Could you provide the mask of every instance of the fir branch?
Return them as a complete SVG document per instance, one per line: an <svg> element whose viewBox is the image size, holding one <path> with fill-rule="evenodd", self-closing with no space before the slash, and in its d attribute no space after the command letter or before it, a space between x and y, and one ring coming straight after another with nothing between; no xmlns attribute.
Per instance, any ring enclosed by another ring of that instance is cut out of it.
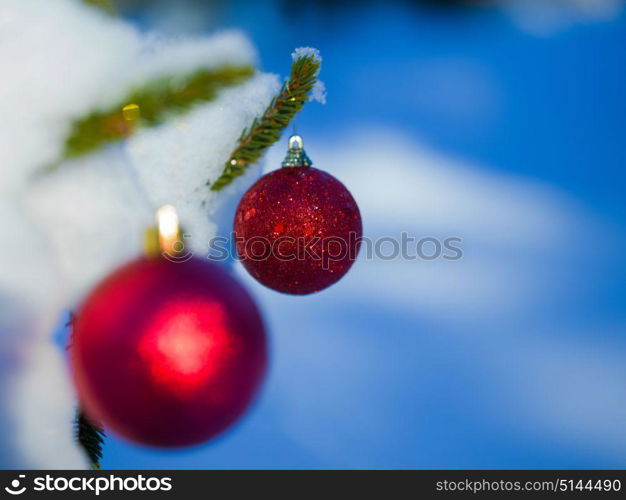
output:
<svg viewBox="0 0 626 500"><path fill-rule="evenodd" d="M82 410L78 409L76 412L74 422L74 432L76 441L79 443L86 453L89 459L91 468L95 470L100 469L100 461L103 456L102 449L106 435L103 428L100 424L90 422ZM70 329L70 340L67 346L67 350L71 349L74 338L74 332L73 328L76 318L74 313L70 311L66 327Z"/></svg>
<svg viewBox="0 0 626 500"><path fill-rule="evenodd" d="M116 14L117 10L113 0L83 0L83 3L98 8L103 11L109 14Z"/></svg>
<svg viewBox="0 0 626 500"><path fill-rule="evenodd" d="M269 147L280 139L283 131L289 124L292 119L303 107L316 81L320 66L320 60L312 55L304 55L297 58L293 63L289 80L283 84L279 94L275 96L261 117L255 119L249 128L243 131L238 141L238 145L226 163L222 174L211 186L211 190L218 191L230 183L237 177L243 174L250 165L256 162Z"/></svg>
<svg viewBox="0 0 626 500"><path fill-rule="evenodd" d="M76 439L86 452L90 462L92 469L100 469L100 461L103 455L102 449L106 435L103 429L99 424L95 424L89 421L82 410L77 410L75 420L75 433Z"/></svg>
<svg viewBox="0 0 626 500"><path fill-rule="evenodd" d="M116 15L117 13L117 8L112 0L83 0L83 3L107 13L107 14Z"/></svg>
<svg viewBox="0 0 626 500"><path fill-rule="evenodd" d="M158 79L131 92L123 102L107 110L94 112L74 123L70 134L66 140L63 158L68 159L82 156L107 144L130 136L138 125L152 126L160 124L170 117L184 112L197 103L213 100L221 89L240 84L253 75L254 67L246 66L223 66L213 69L200 70L183 79L170 77Z"/></svg>

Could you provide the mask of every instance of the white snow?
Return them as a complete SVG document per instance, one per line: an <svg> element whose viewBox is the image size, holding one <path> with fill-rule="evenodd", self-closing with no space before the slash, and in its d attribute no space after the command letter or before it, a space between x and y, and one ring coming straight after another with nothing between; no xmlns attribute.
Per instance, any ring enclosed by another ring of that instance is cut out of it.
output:
<svg viewBox="0 0 626 500"><path fill-rule="evenodd" d="M311 47L300 47L296 48L292 54L292 60L295 61L300 58L305 57L311 57L316 60L321 64L322 60L319 50Z"/></svg>
<svg viewBox="0 0 626 500"><path fill-rule="evenodd" d="M0 388L0 468L83 468L86 460L71 436L75 402L62 351L53 345L51 337L63 311L74 306L95 281L140 252L144 228L151 223L158 204L174 203L195 249L205 249L207 239L218 229L223 208L249 182L255 171L217 195L204 184L218 176L242 129L266 107L278 85L276 76L259 74L242 86L224 91L217 99L157 128L142 131L130 140L79 160L64 163L52 173L43 170L60 157L65 138L73 121L91 111L116 105L128 92L147 79L167 75L185 75L196 70L227 64L255 64L256 55L249 41L238 32L225 32L209 38L165 38L150 34L142 34L119 19L109 17L74 0L3 0L0 6L0 64L3 69L0 102L0 208L3 217L0 235Z"/></svg>
<svg viewBox="0 0 626 500"><path fill-rule="evenodd" d="M318 49L310 47L298 47L292 54L292 60L294 61L302 57L312 57L321 64L317 72L318 75L321 70L322 58ZM316 101L322 104L326 104L326 98L327 94L324 82L318 79L315 83L311 92L310 99L312 101Z"/></svg>
<svg viewBox="0 0 626 500"><path fill-rule="evenodd" d="M278 80L275 76L261 74L241 86L224 91L219 100L172 121L168 126L144 130L128 141L127 150L132 166L137 170L139 181L146 191L146 195L153 206L171 203L177 208L186 233L190 236L185 240L195 253L206 254L209 240L215 234L216 226L207 224L209 213L223 193L211 191L206 185L207 181L214 182L220 175L233 149L242 130L257 116L261 114L279 87Z"/></svg>
<svg viewBox="0 0 626 500"><path fill-rule="evenodd" d="M318 79L315 83L312 89L311 93L310 100L319 102L321 104L326 104L326 100L327 94L325 85L322 80Z"/></svg>

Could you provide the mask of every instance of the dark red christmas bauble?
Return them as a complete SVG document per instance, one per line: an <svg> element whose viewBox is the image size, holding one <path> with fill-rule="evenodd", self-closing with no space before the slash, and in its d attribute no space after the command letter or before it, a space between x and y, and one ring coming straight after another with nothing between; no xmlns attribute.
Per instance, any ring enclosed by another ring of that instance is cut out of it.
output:
<svg viewBox="0 0 626 500"><path fill-rule="evenodd" d="M266 342L263 323L256 305L242 286L216 264L195 258L184 262L173 262L163 258L141 258L120 268L96 287L76 315L71 353L75 381L81 403L89 416L122 436L141 444L163 447L185 446L200 443L220 433L236 421L250 403L263 376L266 365Z"/></svg>
<svg viewBox="0 0 626 500"><path fill-rule="evenodd" d="M288 166L271 172L261 178L249 189L240 202L235 215L234 229L237 252L248 272L261 283L277 291L292 294L310 294L324 289L336 282L345 275L357 257L362 233L362 222L357 204L345 186L330 174L309 166Z"/></svg>

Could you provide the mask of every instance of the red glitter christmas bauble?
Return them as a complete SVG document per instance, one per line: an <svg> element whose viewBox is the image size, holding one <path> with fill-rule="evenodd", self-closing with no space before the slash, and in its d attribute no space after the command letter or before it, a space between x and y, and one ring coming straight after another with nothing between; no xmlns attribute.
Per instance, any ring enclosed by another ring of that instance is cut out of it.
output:
<svg viewBox="0 0 626 500"><path fill-rule="evenodd" d="M309 294L325 289L343 277L356 259L362 234L362 222L357 204L345 186L330 174L309 166L285 166L264 176L249 189L240 202L235 215L234 229L237 252L248 272L261 283L277 291L292 294Z"/></svg>
<svg viewBox="0 0 626 500"><path fill-rule="evenodd" d="M242 286L216 264L197 259L176 263L163 258L142 258L125 265L104 280L88 297L77 314L73 332L72 353L74 376L80 399L87 415L124 437L141 444L163 447L192 445L203 442L225 430L242 414L252 399L265 371L266 361L266 343L263 323L256 305Z"/></svg>

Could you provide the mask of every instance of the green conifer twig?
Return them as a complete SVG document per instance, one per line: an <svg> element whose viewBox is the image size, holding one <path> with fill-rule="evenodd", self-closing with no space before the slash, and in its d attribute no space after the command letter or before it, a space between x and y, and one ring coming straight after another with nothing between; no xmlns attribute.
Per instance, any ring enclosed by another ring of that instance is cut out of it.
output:
<svg viewBox="0 0 626 500"><path fill-rule="evenodd" d="M292 119L303 107L316 81L320 66L320 60L312 55L305 55L297 58L293 63L289 80L284 83L278 95L274 97L262 116L255 119L249 128L243 131L238 141L238 145L226 163L222 174L211 186L211 190L218 191L230 183L237 177L243 174L250 165L256 162L269 147L280 139L283 131L289 124Z"/></svg>
<svg viewBox="0 0 626 500"><path fill-rule="evenodd" d="M95 470L100 469L100 461L103 455L102 449L106 435L101 425L90 422L82 410L79 408L76 412L74 422L74 433L76 441L79 443L86 453L89 459L91 468ZM67 346L68 351L71 348L73 341L73 326L76 318L74 313L70 312L66 327L70 329L70 341Z"/></svg>
<svg viewBox="0 0 626 500"><path fill-rule="evenodd" d="M91 422L86 416L82 410L77 410L75 420L75 433L76 439L85 451L89 459L90 463L92 469L100 469L100 461L103 455L102 449L106 435L102 427Z"/></svg>
<svg viewBox="0 0 626 500"><path fill-rule="evenodd" d="M172 116L183 113L197 103L213 100L221 89L240 84L253 75L255 69L249 65L237 66L226 65L217 68L200 70L182 79L169 77L157 79L133 91L119 104L107 110L94 112L74 123L71 131L66 141L63 155L64 159L79 157L98 149L108 143L120 140L130 136L138 125L152 126L160 124ZM137 117L131 117L124 113L123 107L129 105L136 105Z"/></svg>
<svg viewBox="0 0 626 500"><path fill-rule="evenodd" d="M109 14L116 14L117 10L113 0L83 0L84 3L91 6L99 9Z"/></svg>

